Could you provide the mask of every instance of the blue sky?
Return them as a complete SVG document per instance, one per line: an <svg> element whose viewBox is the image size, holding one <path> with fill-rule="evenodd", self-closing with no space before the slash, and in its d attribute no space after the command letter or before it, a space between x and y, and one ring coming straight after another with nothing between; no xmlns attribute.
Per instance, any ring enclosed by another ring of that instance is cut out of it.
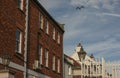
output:
<svg viewBox="0 0 120 78"><path fill-rule="evenodd" d="M88 54L89 56L92 52L96 58L99 57L103 57L107 60L120 60L120 0L39 0L41 4L42 4L55 20L61 23L64 23L65 25L64 44L64 50L65 54L71 55L73 53L76 46L79 42L81 42L84 48L84 49ZM86 6L80 10L76 10L76 7L82 5Z"/></svg>

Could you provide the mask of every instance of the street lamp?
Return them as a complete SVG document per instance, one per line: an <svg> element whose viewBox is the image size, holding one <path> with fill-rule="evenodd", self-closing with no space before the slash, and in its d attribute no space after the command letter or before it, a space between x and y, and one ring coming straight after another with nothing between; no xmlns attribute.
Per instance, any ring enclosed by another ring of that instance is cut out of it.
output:
<svg viewBox="0 0 120 78"><path fill-rule="evenodd" d="M78 55L78 56L81 62L85 57L86 55L86 53L83 48L82 46L81 49L78 53L77 51Z"/></svg>
<svg viewBox="0 0 120 78"><path fill-rule="evenodd" d="M77 51L78 55L78 56L81 62L81 74L81 78L84 78L84 73L82 73L82 70L84 72L85 70L83 66L84 66L83 63L84 65L83 60L84 58L85 60L86 53L81 45L81 49L78 53Z"/></svg>
<svg viewBox="0 0 120 78"><path fill-rule="evenodd" d="M5 67L5 71L6 69L6 68L10 63L10 55L9 57L8 53L5 53L2 57L2 63Z"/></svg>

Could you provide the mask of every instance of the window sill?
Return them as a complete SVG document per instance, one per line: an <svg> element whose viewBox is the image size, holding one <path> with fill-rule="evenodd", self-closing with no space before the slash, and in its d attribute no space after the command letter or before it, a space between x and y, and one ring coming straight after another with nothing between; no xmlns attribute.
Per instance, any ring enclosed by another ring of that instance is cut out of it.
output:
<svg viewBox="0 0 120 78"><path fill-rule="evenodd" d="M58 72L56 73L60 74L62 73Z"/></svg>
<svg viewBox="0 0 120 78"><path fill-rule="evenodd" d="M49 69L50 68L45 66L45 68L49 70Z"/></svg>
<svg viewBox="0 0 120 78"><path fill-rule="evenodd" d="M39 29L43 31L43 28L39 27Z"/></svg>
<svg viewBox="0 0 120 78"><path fill-rule="evenodd" d="M17 52L15 54L16 57L23 61L24 61L24 56L21 54Z"/></svg>
<svg viewBox="0 0 120 78"><path fill-rule="evenodd" d="M18 9L21 13L25 15L24 11L18 7Z"/></svg>
<svg viewBox="0 0 120 78"><path fill-rule="evenodd" d="M62 44L60 43L56 43L60 46Z"/></svg>
<svg viewBox="0 0 120 78"><path fill-rule="evenodd" d="M55 39L52 38L52 40L56 43L57 43Z"/></svg>
<svg viewBox="0 0 120 78"><path fill-rule="evenodd" d="M43 64L40 64L41 68L43 68Z"/></svg>
<svg viewBox="0 0 120 78"><path fill-rule="evenodd" d="M51 70L55 73L58 74L56 70Z"/></svg>
<svg viewBox="0 0 120 78"><path fill-rule="evenodd" d="M47 34L46 32L44 33L48 36L50 36L48 32Z"/></svg>

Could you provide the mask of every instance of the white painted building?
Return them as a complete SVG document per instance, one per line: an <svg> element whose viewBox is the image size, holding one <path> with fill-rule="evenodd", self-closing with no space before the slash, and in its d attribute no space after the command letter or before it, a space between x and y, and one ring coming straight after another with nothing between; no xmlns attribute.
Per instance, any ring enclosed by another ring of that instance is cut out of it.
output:
<svg viewBox="0 0 120 78"><path fill-rule="evenodd" d="M97 61L94 57L92 53L91 56L88 56L86 52L84 50L81 44L79 43L75 49L75 51L72 55L71 58L72 58L76 61L81 65L81 70L79 70L79 72L73 74L76 75L80 75L81 77L82 78L87 78L87 77L91 78L98 77L96 78L101 78L102 74L102 66L99 59Z"/></svg>
<svg viewBox="0 0 120 78"><path fill-rule="evenodd" d="M70 56L64 55L64 75L65 77L63 78L80 78L81 77L80 74L77 74L80 72L81 66L78 62L71 58Z"/></svg>
<svg viewBox="0 0 120 78"><path fill-rule="evenodd" d="M120 74L119 76L120 70L120 62L106 62L104 58L103 57L99 58L95 58L92 53L89 57L87 54L84 50L81 44L79 43L75 49L74 53L70 56L67 56L67 60L68 58L67 63L65 60L65 78L120 78ZM74 61L75 62L79 64L79 66L74 65ZM68 76L67 72L70 73L68 72L73 72L69 75ZM71 66L71 70L67 67Z"/></svg>

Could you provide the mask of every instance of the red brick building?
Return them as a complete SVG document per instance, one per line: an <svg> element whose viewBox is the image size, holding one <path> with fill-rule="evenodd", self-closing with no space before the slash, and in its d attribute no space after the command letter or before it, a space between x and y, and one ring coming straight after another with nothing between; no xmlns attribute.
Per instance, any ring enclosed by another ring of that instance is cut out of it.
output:
<svg viewBox="0 0 120 78"><path fill-rule="evenodd" d="M63 35L64 33L63 24L60 24L54 20L51 16L37 0L0 0L0 77L2 77L4 73L9 73L10 70L11 78L63 78ZM10 63L6 70L4 70L5 65L4 67L3 65L2 58L5 54L6 52L10 57Z"/></svg>

